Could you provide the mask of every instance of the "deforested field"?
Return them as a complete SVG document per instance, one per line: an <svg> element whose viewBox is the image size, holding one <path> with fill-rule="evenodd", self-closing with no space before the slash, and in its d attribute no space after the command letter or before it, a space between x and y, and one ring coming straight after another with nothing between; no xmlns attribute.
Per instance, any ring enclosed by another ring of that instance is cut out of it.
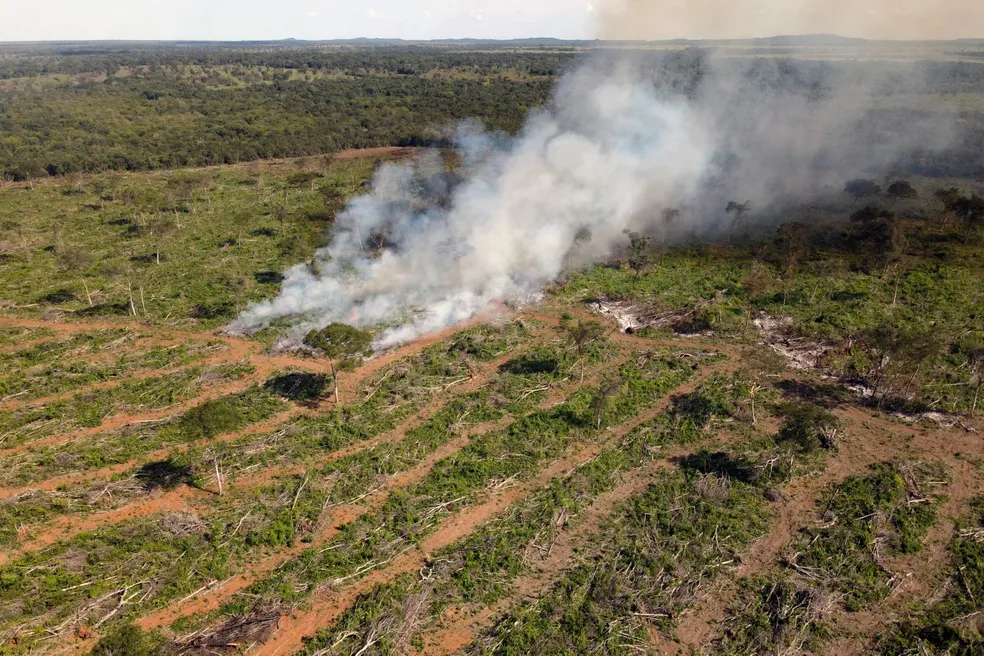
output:
<svg viewBox="0 0 984 656"><path fill-rule="evenodd" d="M49 171L48 157L85 157L42 141L0 162L10 174L0 190L0 654L277 654L980 654L984 648L984 181L939 162L840 185L830 195L766 224L755 221L756 206L719 208L735 226L726 238L695 237L666 244L633 232L603 261L571 265L534 300L493 306L467 321L338 367L313 349L284 348L285 318L247 336L223 329L252 303L277 296L289 266L318 267L315 251L332 240L346 202L365 191L382 163L438 158L451 170L459 164L450 150L409 147L407 134L385 134L369 148L189 168L99 163ZM504 84L512 99L485 111L509 116L568 60L566 51L422 55L382 50L307 69L219 53L196 64L133 57L105 92L113 101L171 74L171 102L221 103L262 85L332 84L373 87L365 126L384 115L401 126L386 85L468 85L478 102ZM54 93L63 104L102 80L79 81L74 59L41 52L36 59L0 58L0 126L36 94ZM958 97L965 126L980 120L980 89ZM950 55L953 65L984 67L970 50ZM143 132L125 148L142 148L160 135ZM41 73L30 67L46 60L64 68ZM111 151L114 134L101 132L96 141Z"/></svg>

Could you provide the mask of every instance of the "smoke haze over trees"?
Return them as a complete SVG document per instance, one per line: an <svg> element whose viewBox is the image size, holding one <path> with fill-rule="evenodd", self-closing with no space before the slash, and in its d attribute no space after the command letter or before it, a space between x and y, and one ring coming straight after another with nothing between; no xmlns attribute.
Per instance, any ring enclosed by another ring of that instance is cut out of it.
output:
<svg viewBox="0 0 984 656"><path fill-rule="evenodd" d="M900 168L924 168L959 139L954 115L899 111L877 107L877 99L928 89L925 67L879 62L849 65L767 58L737 59L697 49L657 55L640 51L603 50L587 55L560 80L547 107L532 111L518 136L490 133L467 121L458 128L456 140L462 164L454 176L448 176L439 157L424 155L418 163L387 164L377 172L370 194L353 200L337 221L333 242L314 261L291 269L276 300L251 306L234 325L235 330L253 330L285 316L308 328L345 320L360 326L391 325L377 340L384 347L466 320L495 302L530 298L565 269L611 256L625 249L625 231L648 235L658 244L726 237L736 221L727 208L741 198L743 229L778 223L783 210L842 193L847 180L885 175ZM385 251L370 250L369 235L382 235ZM576 239L586 229L591 241Z"/></svg>

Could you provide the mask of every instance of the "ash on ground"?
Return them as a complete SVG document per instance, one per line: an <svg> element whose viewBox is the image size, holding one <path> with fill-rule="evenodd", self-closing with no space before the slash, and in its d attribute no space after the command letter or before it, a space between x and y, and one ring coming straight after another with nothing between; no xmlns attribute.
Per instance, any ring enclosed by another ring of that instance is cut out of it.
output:
<svg viewBox="0 0 984 656"><path fill-rule="evenodd" d="M683 336L704 336L711 335L711 331L692 330L693 322L687 322L694 315L694 311L680 310L662 311L648 304L622 300L594 299L586 302L587 306L595 312L615 322L622 331L630 334L646 328L670 328L677 334Z"/></svg>
<svg viewBox="0 0 984 656"><path fill-rule="evenodd" d="M762 313L753 321L763 338L760 343L765 344L785 359L791 368L801 371L818 371L824 379L838 382L857 397L869 403L874 403L874 391L863 380L845 379L836 375L825 366L822 358L835 349L832 345L788 334L794 323L794 318L786 316L776 316ZM957 417L936 411L908 413L893 410L890 415L912 425L923 421L945 429L959 427L970 432L976 432Z"/></svg>
<svg viewBox="0 0 984 656"><path fill-rule="evenodd" d="M793 317L778 317L762 313L753 321L763 337L763 343L787 360L791 367L798 370L813 370L821 368L823 357L832 350L831 346L821 342L813 341L804 338L791 336L788 332L794 323Z"/></svg>

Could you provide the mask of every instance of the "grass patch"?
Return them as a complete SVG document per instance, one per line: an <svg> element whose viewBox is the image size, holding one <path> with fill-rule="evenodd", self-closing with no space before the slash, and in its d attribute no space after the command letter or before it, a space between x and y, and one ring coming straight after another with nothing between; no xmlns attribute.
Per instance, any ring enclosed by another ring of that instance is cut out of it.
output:
<svg viewBox="0 0 984 656"><path fill-rule="evenodd" d="M984 620L980 614L981 602L984 597L984 497L977 497L971 502L971 515L958 525L949 549L949 577L937 601L920 605L909 619L898 623L877 641L876 650L885 656L902 656L906 654L947 654L955 656L970 656L984 651Z"/></svg>
<svg viewBox="0 0 984 656"><path fill-rule="evenodd" d="M183 416L155 423L131 426L114 433L108 433L74 441L70 444L31 449L6 457L6 466L0 473L0 486L22 486L55 476L90 471L130 461L150 451L184 444L203 437L203 433L185 430ZM226 408L227 428L233 431L273 416L287 407L280 399L259 387L254 386L242 392L210 401L211 407L221 406ZM73 495L82 494L76 490Z"/></svg>
<svg viewBox="0 0 984 656"><path fill-rule="evenodd" d="M669 630L681 611L691 605L699 588L714 578L723 566L734 561L744 546L767 530L767 514L761 494L751 486L717 477L674 472L665 474L643 494L624 503L599 532L605 537L560 583L534 603L509 613L475 643L468 653L585 653L592 650L620 653L632 649L645 649L649 642L646 626Z"/></svg>
<svg viewBox="0 0 984 656"><path fill-rule="evenodd" d="M912 554L918 552L929 529L936 521L936 511L943 500L932 482L946 481L941 467L930 463L880 463L867 475L852 477L828 490L818 505L822 525L808 529L796 555L788 560L793 568L842 595L842 603L848 611L862 610L890 595L894 577L882 562L883 556Z"/></svg>
<svg viewBox="0 0 984 656"><path fill-rule="evenodd" d="M714 641L711 653L724 655L771 654L788 654L814 651L833 634L824 623L825 615L832 601L831 597L808 585L803 585L789 579L747 578L740 581L734 613L725 620L721 636Z"/></svg>
<svg viewBox="0 0 984 656"><path fill-rule="evenodd" d="M250 364L235 363L210 367L190 367L171 374L141 379L128 379L115 388L79 393L67 400L52 402L36 408L11 409L0 412L0 445L10 447L56 434L98 426L108 417L118 414L132 414L165 408L171 405L192 399L204 389L243 378L254 370Z"/></svg>

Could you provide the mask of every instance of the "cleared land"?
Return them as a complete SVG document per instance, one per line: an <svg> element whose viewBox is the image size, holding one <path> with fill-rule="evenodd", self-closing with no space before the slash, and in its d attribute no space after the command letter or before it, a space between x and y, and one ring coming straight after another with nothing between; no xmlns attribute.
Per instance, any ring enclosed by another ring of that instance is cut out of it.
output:
<svg viewBox="0 0 984 656"><path fill-rule="evenodd" d="M2 305L0 346L0 654L57 653L197 654L708 653L976 653L982 648L980 602L984 595L984 381L982 226L951 211L933 192L956 184L966 196L982 192L978 182L911 178L915 198L870 197L892 211L877 224L847 219L864 205L847 196L809 213L810 227L787 223L776 233L737 234L730 244L652 248L634 269L619 261L568 273L535 309L499 312L375 357L339 378L341 402L335 405L326 361L275 351L281 325L246 340L219 330L245 303L275 294L282 269L312 257L347 198L359 192L381 159L414 156L414 150L388 149L184 171L89 175L10 184L0 189ZM605 330L579 346L570 326L599 321Z"/></svg>
<svg viewBox="0 0 984 656"><path fill-rule="evenodd" d="M367 184L380 162L418 157L420 151L391 144L445 144L433 127L454 118L482 116L492 127L515 131L584 44L543 48L326 48L160 49L0 52L0 596L0 654L308 654L883 654L977 654L984 651L984 212L981 180L941 176L979 172L984 105L979 45L887 44L863 64L889 69L907 59L927 60L928 88L884 95L876 108L879 129L906 129L910 117L929 112L957 113L963 136L954 150L910 165L919 173L863 182L775 221L750 209L728 243L626 246L610 262L566 272L536 308L491 311L468 324L382 354L339 376L340 403L325 359L276 348L284 323L245 339L220 331L247 303L275 296L287 267L307 262L331 239L336 216ZM848 47L718 44L728 59L847 61L858 53ZM658 45L653 52L688 55L685 46Z"/></svg>

